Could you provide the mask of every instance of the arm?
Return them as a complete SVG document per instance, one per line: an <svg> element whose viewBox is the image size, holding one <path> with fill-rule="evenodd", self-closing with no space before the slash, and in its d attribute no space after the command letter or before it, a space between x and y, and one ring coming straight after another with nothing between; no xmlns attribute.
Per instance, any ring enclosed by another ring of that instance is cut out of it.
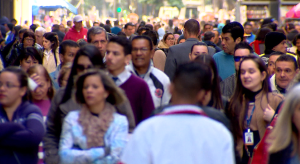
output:
<svg viewBox="0 0 300 164"><path fill-rule="evenodd" d="M16 148L28 148L36 146L37 147L42 140L43 136L45 132L45 129L42 116L41 113L35 112L37 113L31 113L27 116L26 121L25 128L14 133L4 138L0 141L0 147L2 146L6 146Z"/></svg>
<svg viewBox="0 0 300 164"><path fill-rule="evenodd" d="M172 79L175 73L175 70L177 66L176 60L174 56L175 56L175 52L174 54L172 47L170 47L169 50L168 56L167 56L164 70L165 74L171 79Z"/></svg>
<svg viewBox="0 0 300 164"><path fill-rule="evenodd" d="M154 67L155 67L160 70L163 71L164 71L166 61L166 57L165 53L161 50L156 50L153 57L153 61Z"/></svg>
<svg viewBox="0 0 300 164"><path fill-rule="evenodd" d="M68 114L66 118L65 119L62 130L61 137L59 145L59 153L61 161L61 163L65 164L82 163L91 163L96 160L105 156L105 149L103 148L93 148L85 150L81 150L73 148L74 143L73 138L72 128L74 125L74 123L72 123L72 115L74 114Z"/></svg>
<svg viewBox="0 0 300 164"><path fill-rule="evenodd" d="M1 140L6 137L18 131L24 130L26 128L22 125L17 123L10 122L6 122L8 123L1 123L0 126L0 140Z"/></svg>
<svg viewBox="0 0 300 164"><path fill-rule="evenodd" d="M130 103L128 99L126 99L125 102L124 102L121 104L117 106L116 105L116 109L117 113L118 113L122 115L126 116L129 123L129 132L133 132L134 129L136 125L135 122L135 120L132 110Z"/></svg>

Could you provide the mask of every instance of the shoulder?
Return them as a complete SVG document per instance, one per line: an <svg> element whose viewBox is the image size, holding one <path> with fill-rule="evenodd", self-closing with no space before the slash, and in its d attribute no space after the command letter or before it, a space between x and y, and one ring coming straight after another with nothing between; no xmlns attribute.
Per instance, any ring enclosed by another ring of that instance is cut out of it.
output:
<svg viewBox="0 0 300 164"><path fill-rule="evenodd" d="M224 55L224 52L222 51L219 52L214 54L213 57L214 58L218 58Z"/></svg>
<svg viewBox="0 0 300 164"><path fill-rule="evenodd" d="M156 76L157 79L163 83L170 83L170 79L169 78L165 73L158 69L154 67L153 66L151 73L155 76Z"/></svg>
<svg viewBox="0 0 300 164"><path fill-rule="evenodd" d="M79 116L80 110L76 110L74 111L70 111L65 118L66 121L70 121L75 120L77 121Z"/></svg>
<svg viewBox="0 0 300 164"><path fill-rule="evenodd" d="M128 125L128 122L126 117L118 113L114 113L113 117L114 117L113 123L115 124L119 124L120 126L120 124L124 125Z"/></svg>
<svg viewBox="0 0 300 164"><path fill-rule="evenodd" d="M21 107L22 109L21 110L26 113L28 114L32 113L36 113L41 114L41 112L38 106L37 106L33 104L28 102L24 102L22 106Z"/></svg>
<svg viewBox="0 0 300 164"><path fill-rule="evenodd" d="M269 99L273 101L276 100L276 101L280 101L284 100L284 96L281 94L276 93L272 92L269 92L268 95Z"/></svg>
<svg viewBox="0 0 300 164"><path fill-rule="evenodd" d="M144 80L137 76L133 74L131 74L128 80L133 81L136 86L136 84L141 85L147 85L147 84Z"/></svg>

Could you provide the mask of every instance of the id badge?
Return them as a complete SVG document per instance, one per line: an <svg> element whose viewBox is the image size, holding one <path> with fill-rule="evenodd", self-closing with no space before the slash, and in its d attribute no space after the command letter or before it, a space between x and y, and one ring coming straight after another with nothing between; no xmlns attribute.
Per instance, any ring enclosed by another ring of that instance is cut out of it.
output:
<svg viewBox="0 0 300 164"><path fill-rule="evenodd" d="M245 141L245 145L250 146L254 145L254 140L253 133L252 131L251 133L249 128L248 131L244 133Z"/></svg>

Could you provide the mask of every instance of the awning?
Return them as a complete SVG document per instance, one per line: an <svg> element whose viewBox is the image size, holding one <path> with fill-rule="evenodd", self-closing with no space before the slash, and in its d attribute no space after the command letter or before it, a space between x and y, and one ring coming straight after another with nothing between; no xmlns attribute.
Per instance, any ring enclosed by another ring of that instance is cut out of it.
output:
<svg viewBox="0 0 300 164"><path fill-rule="evenodd" d="M73 13L78 15L77 8L73 6L73 5L68 2L64 0L33 0L32 11L33 15L38 15L38 14L39 9L51 10L55 10L59 8L65 8L72 12Z"/></svg>
<svg viewBox="0 0 300 164"><path fill-rule="evenodd" d="M286 18L300 18L300 3L298 4L291 9L291 10L286 13Z"/></svg>

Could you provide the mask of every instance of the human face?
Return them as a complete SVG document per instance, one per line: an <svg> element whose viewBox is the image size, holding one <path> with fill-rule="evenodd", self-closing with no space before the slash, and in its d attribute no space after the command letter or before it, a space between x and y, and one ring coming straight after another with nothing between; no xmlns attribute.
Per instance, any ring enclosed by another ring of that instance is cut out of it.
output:
<svg viewBox="0 0 300 164"><path fill-rule="evenodd" d="M193 49L192 53L189 54L189 57L191 61L195 60L196 57L200 55L207 54L208 54L208 48L206 46L198 45L196 46L194 46Z"/></svg>
<svg viewBox="0 0 300 164"><path fill-rule="evenodd" d="M41 32L36 31L35 33L36 39L37 44L38 44L42 46L43 44L43 33Z"/></svg>
<svg viewBox="0 0 300 164"><path fill-rule="evenodd" d="M248 25L247 24L244 28L245 33L247 34L251 34L252 32L252 26Z"/></svg>
<svg viewBox="0 0 300 164"><path fill-rule="evenodd" d="M109 95L107 91L106 91L100 78L98 75L93 75L86 77L86 79L84 81L83 88L82 93L83 91L83 96L85 100L86 105L89 107L100 106L97 104L103 104L108 96Z"/></svg>
<svg viewBox="0 0 300 164"><path fill-rule="evenodd" d="M221 34L222 40L222 47L225 53L227 53L233 55L234 53L234 51L235 45L241 42L241 38L237 38L234 42L234 40L231 35L231 33L223 33Z"/></svg>
<svg viewBox="0 0 300 164"><path fill-rule="evenodd" d="M43 38L43 46L45 50L50 50L53 43L52 43L44 37Z"/></svg>
<svg viewBox="0 0 300 164"><path fill-rule="evenodd" d="M20 63L21 68L26 72L31 66L39 64L38 62L39 61L35 59L30 56L26 59L23 59Z"/></svg>
<svg viewBox="0 0 300 164"><path fill-rule="evenodd" d="M126 64L127 63L128 63L130 59L129 55L125 56L124 52L124 48L120 45L114 42L109 42L111 43L108 43L105 57L106 59L106 65L108 70L112 75L117 76L124 71Z"/></svg>
<svg viewBox="0 0 300 164"><path fill-rule="evenodd" d="M248 56L250 55L250 51L247 49L238 49L235 51L234 58L237 59L239 58L240 59L239 61L235 61L235 68L237 72L239 69L240 62L243 58L244 57Z"/></svg>
<svg viewBox="0 0 300 164"><path fill-rule="evenodd" d="M78 22L74 22L75 28L75 29L80 30L82 27L82 21Z"/></svg>
<svg viewBox="0 0 300 164"><path fill-rule="evenodd" d="M296 25L295 28L300 34L300 25Z"/></svg>
<svg viewBox="0 0 300 164"><path fill-rule="evenodd" d="M74 47L66 46L65 54L60 54L60 59L64 64L69 62L73 63L74 58L76 54L79 49L79 47Z"/></svg>
<svg viewBox="0 0 300 164"><path fill-rule="evenodd" d="M105 32L102 32L102 33L94 35L91 35L91 43L99 49L103 57L104 57L106 51L107 41Z"/></svg>
<svg viewBox="0 0 300 164"><path fill-rule="evenodd" d="M204 31L203 32L211 31L212 30L211 26L212 27L211 25L207 25L204 27Z"/></svg>
<svg viewBox="0 0 300 164"><path fill-rule="evenodd" d="M39 79L37 83L38 84L37 88L33 91L31 91L31 93L33 100L45 100L49 99L48 94L49 88L51 87L50 82L49 80L48 82L44 76L39 76Z"/></svg>
<svg viewBox="0 0 300 164"><path fill-rule="evenodd" d="M275 64L275 78L277 85L281 87L286 89L291 81L297 73L298 71L298 69L295 69L294 63L293 62L283 61L277 61Z"/></svg>
<svg viewBox="0 0 300 164"><path fill-rule="evenodd" d="M281 56L279 55L272 55L271 57L270 55L268 62L268 67L267 65L268 69L268 73L270 77L274 74L275 70L275 64L276 60Z"/></svg>
<svg viewBox="0 0 300 164"><path fill-rule="evenodd" d="M178 42L180 43L178 44L183 43L187 40L184 39L182 39Z"/></svg>
<svg viewBox="0 0 300 164"><path fill-rule="evenodd" d="M257 66L257 65L254 61L250 60L246 60L241 63L241 65L240 76L242 84L245 88L251 91L255 92L261 89L262 87L263 80L266 78L266 72L261 73Z"/></svg>
<svg viewBox="0 0 300 164"><path fill-rule="evenodd" d="M33 46L34 44L34 39L31 37L28 37L24 38L24 44L23 42L24 48Z"/></svg>
<svg viewBox="0 0 300 164"><path fill-rule="evenodd" d="M278 51L284 53L288 52L287 51L287 45L286 40L284 40L272 49L274 51Z"/></svg>
<svg viewBox="0 0 300 164"><path fill-rule="evenodd" d="M19 33L19 40L20 44L23 38L24 33Z"/></svg>
<svg viewBox="0 0 300 164"><path fill-rule="evenodd" d="M166 39L166 44L170 47L174 45L174 39L175 41L174 35L168 35L168 37Z"/></svg>
<svg viewBox="0 0 300 164"><path fill-rule="evenodd" d="M138 68L142 68L149 67L150 61L153 56L153 50L150 50L150 48L148 40L144 39L137 39L132 41L132 61L134 66Z"/></svg>
<svg viewBox="0 0 300 164"><path fill-rule="evenodd" d="M132 36L130 35L134 34L135 31L135 27L133 26L127 26L126 30L125 28L124 31L126 35L127 36Z"/></svg>
<svg viewBox="0 0 300 164"><path fill-rule="evenodd" d="M62 23L59 27L59 31L63 32L64 33L65 32L65 28L63 24Z"/></svg>
<svg viewBox="0 0 300 164"><path fill-rule="evenodd" d="M297 39L296 44L297 50L300 51L300 39Z"/></svg>
<svg viewBox="0 0 300 164"><path fill-rule="evenodd" d="M215 37L214 40L215 38L214 42L216 45L219 41L219 32L214 30L212 31L215 35Z"/></svg>
<svg viewBox="0 0 300 164"><path fill-rule="evenodd" d="M85 71L87 69L93 68L93 65L89 58L87 56L83 56L83 55L79 57L77 63L77 69L76 67L77 71L77 75L78 74Z"/></svg>
<svg viewBox="0 0 300 164"><path fill-rule="evenodd" d="M12 106L17 102L21 102L22 98L25 94L27 90L27 88L25 87L20 88L20 84L18 78L14 73L8 72L2 72L0 75L0 102L4 107L8 107Z"/></svg>

